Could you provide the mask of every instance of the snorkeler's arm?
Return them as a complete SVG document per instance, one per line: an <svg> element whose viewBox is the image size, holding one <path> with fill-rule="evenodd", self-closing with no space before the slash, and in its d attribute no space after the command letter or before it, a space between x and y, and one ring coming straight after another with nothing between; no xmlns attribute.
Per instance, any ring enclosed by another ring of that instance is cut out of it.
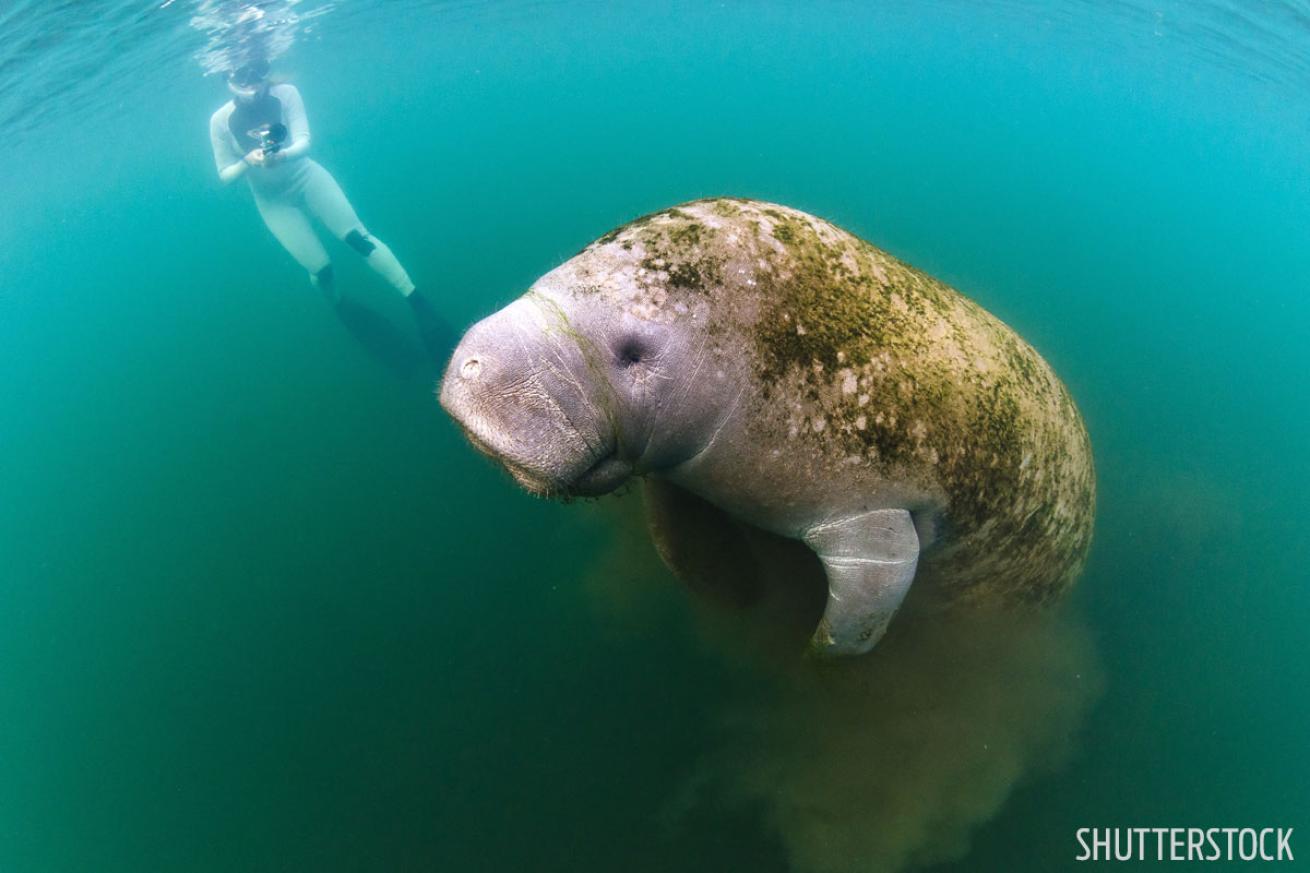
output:
<svg viewBox="0 0 1310 873"><path fill-rule="evenodd" d="M226 184L231 182L243 175L249 165L244 158L235 163L219 170L219 174L220 180Z"/></svg>
<svg viewBox="0 0 1310 873"><path fill-rule="evenodd" d="M211 118L210 126L211 144L219 177L224 184L230 183L244 174L249 165L243 156L236 153L227 129L227 118L231 111L229 104L218 110Z"/></svg>
<svg viewBox="0 0 1310 873"><path fill-rule="evenodd" d="M281 84L273 87L272 92L282 103L284 120L288 130L287 142L278 153L279 160L289 160L301 157L309 151L311 138L306 115L302 99L297 89L291 84Z"/></svg>

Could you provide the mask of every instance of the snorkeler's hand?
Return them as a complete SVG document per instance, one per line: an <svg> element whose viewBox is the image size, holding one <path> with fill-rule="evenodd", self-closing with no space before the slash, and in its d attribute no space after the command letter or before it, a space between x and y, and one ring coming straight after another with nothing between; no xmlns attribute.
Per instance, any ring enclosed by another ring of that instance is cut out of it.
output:
<svg viewBox="0 0 1310 873"><path fill-rule="evenodd" d="M265 166L266 157L263 148L255 148L245 155L244 161L251 166Z"/></svg>

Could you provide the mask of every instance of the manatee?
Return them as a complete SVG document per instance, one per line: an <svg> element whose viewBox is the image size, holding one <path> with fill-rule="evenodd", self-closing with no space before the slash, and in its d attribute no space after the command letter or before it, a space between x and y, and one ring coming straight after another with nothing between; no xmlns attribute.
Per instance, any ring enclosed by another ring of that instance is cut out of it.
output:
<svg viewBox="0 0 1310 873"><path fill-rule="evenodd" d="M943 604L1039 606L1053 602L1075 582L1090 546L1095 508L1095 479L1089 437L1070 393L1039 354L1005 324L953 289L825 220L783 205L715 197L656 212L609 232L534 283L521 297L467 330L441 382L440 401L476 448L504 466L519 484L535 494L563 499L603 495L640 476L657 548L676 574L692 579L733 575L734 565L752 555L771 564L769 543L785 538L812 549L826 578L826 601L810 642L821 653L850 656L868 651L879 641L917 576Z"/></svg>

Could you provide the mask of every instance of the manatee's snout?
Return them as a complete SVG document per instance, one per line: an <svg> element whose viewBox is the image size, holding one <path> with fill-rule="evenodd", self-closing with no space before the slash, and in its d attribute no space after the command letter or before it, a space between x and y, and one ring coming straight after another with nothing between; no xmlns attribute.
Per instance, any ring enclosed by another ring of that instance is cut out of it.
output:
<svg viewBox="0 0 1310 873"><path fill-rule="evenodd" d="M491 423L486 414L494 404L494 400L501 392L495 384L494 369L487 366L494 360L494 355L477 351L475 343L470 343L467 334L455 351L442 379L439 397L441 405L458 423L472 443L481 451L493 457L499 457L499 451L488 442L494 435L490 430ZM483 379L484 370L491 370L489 378Z"/></svg>
<svg viewBox="0 0 1310 873"><path fill-rule="evenodd" d="M610 462L616 448L612 425L602 413L594 378L576 344L549 327L538 307L521 299L471 327L457 347L441 383L440 402L477 449L503 465L525 489L544 495L596 493L595 487L609 485L616 472Z"/></svg>

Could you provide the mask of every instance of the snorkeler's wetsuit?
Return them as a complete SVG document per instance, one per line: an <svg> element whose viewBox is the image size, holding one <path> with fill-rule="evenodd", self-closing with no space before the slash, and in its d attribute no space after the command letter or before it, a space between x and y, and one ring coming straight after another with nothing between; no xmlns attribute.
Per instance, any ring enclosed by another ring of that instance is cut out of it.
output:
<svg viewBox="0 0 1310 873"><path fill-rule="evenodd" d="M210 133L215 161L221 177L227 179L225 171L242 161L248 152L265 144L258 131L263 126L284 125L286 135L278 151L280 160L267 166L250 165L245 172L263 221L281 244L309 273L316 283L326 283L330 276L330 258L310 225L310 215L318 219L328 230L364 256L368 265L408 298L416 286L386 244L369 234L333 177L316 162L306 157L310 143L310 133L301 97L294 85L278 84L268 88L260 97L249 103L229 101L211 116Z"/></svg>

